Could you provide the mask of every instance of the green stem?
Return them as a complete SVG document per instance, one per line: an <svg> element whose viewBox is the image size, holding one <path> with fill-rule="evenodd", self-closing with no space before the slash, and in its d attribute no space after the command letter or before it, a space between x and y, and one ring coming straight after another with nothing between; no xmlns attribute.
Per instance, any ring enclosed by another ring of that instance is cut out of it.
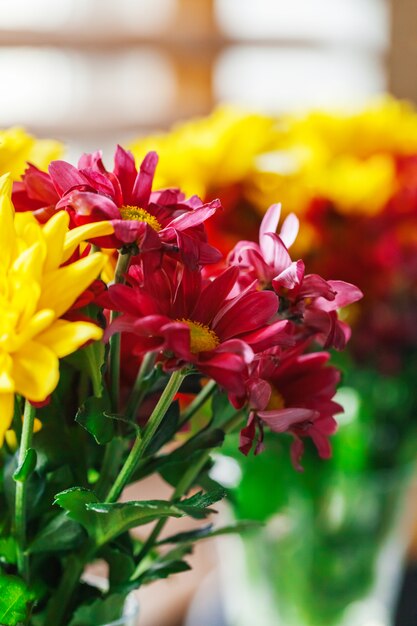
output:
<svg viewBox="0 0 417 626"><path fill-rule="evenodd" d="M186 494L191 487L208 460L212 451L211 449L204 450L195 463L188 468L179 481L171 498L171 501L174 502ZM168 520L167 518L161 518L157 523L142 547L140 552L137 558L138 566L131 576L131 580L135 579L141 568L141 563L145 557L153 547ZM225 434L232 432L241 422L242 418L242 411L238 411L223 427Z"/></svg>
<svg viewBox="0 0 417 626"><path fill-rule="evenodd" d="M143 456L162 420L171 404L173 399L186 375L182 371L178 370L172 374L159 400L148 421L142 436L138 435L129 455L106 499L106 502L114 502L118 500L124 488L128 483L136 468L139 461Z"/></svg>
<svg viewBox="0 0 417 626"><path fill-rule="evenodd" d="M118 471L120 466L122 456L125 448L116 436L106 447L99 479L95 487L95 491L99 498L104 498ZM134 419L138 409L146 393L150 381L148 377L153 368L156 357L156 353L147 353L144 358L140 367L125 413L127 419Z"/></svg>
<svg viewBox="0 0 417 626"><path fill-rule="evenodd" d="M215 391L217 385L215 381L213 379L204 386L200 392L188 406L183 413L179 424L180 427L190 420L194 415L205 403Z"/></svg>
<svg viewBox="0 0 417 626"><path fill-rule="evenodd" d="M88 542L82 552L78 555L74 555L69 558L65 568L58 588L54 593L49 602L45 619L45 626L53 625L59 626L62 622L73 594L75 587L82 575L86 564L91 557L93 553L91 545Z"/></svg>
<svg viewBox="0 0 417 626"><path fill-rule="evenodd" d="M120 387L120 350L121 342L120 333L115 333L110 339L110 353L109 357L110 361L110 372L112 407L114 412L119 411ZM128 269L131 257L131 253L119 254L115 271L114 284L120 284L124 283L125 275ZM113 311L111 314L111 322L117 318L119 312Z"/></svg>
<svg viewBox="0 0 417 626"><path fill-rule="evenodd" d="M26 476L23 479L16 482L15 511L15 524L18 549L17 562L18 560L18 570L21 576L27 581L29 580L29 563L26 551L26 507L27 493L26 489L27 483ZM33 432L33 428L36 411L27 399L25 405L23 422L18 461L18 467L21 467L25 460L27 452L31 446Z"/></svg>
<svg viewBox="0 0 417 626"><path fill-rule="evenodd" d="M107 486L119 468L123 452L123 448L116 436L106 447L102 464L99 481L96 486L96 492L104 496L107 490ZM109 356L110 391L111 403L113 412L117 414L119 410L120 398L120 361L121 341L120 332L111 336L109 343L110 347ZM124 283L125 275L128 270L131 257L131 253L128 252L124 254L119 252L113 284L120 284ZM111 322L115 320L119 314L117 311L112 311L110 319Z"/></svg>
<svg viewBox="0 0 417 626"><path fill-rule="evenodd" d="M131 419L134 420L138 410L148 389L150 382L150 375L154 367L156 358L156 352L149 352L144 357L140 367L125 411L127 419Z"/></svg>

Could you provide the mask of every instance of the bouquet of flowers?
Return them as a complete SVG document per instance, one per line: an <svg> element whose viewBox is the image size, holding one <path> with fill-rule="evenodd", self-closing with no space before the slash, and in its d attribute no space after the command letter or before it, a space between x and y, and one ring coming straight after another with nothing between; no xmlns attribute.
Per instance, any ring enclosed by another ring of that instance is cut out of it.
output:
<svg viewBox="0 0 417 626"><path fill-rule="evenodd" d="M362 292L352 284L305 273L303 260L293 261L288 250L296 238L299 220L292 214L285 219L277 235L280 205L271 205L261 223L258 242L240 241L225 259L207 238L206 221L222 209L219 200L204 202L172 188L152 190L158 155L148 152L137 170L132 154L118 146L112 171L106 169L99 152L83 155L76 167L64 161L51 161L47 173L30 163L21 179L14 182L8 173L0 178L0 624L89 626L108 623L122 616L126 595L140 586L188 569L186 558L195 541L220 533L243 530L244 525L213 529L212 525L160 538L168 517L206 518L226 492L211 476L211 452L223 444L226 434L240 431L239 447L244 454L264 449L264 430L290 434L292 464L300 470L305 440L312 439L322 459L331 456L329 437L336 429L335 415L342 409L333 399L340 374L328 363L329 353L313 350L320 347L344 348L351 330L338 316L338 309L361 298ZM125 486L157 473L173 487L170 500L119 501ZM87 565L98 558L109 564L108 586L100 589L84 576ZM204 419L194 419L204 405ZM130 531L145 525L139 535Z"/></svg>
<svg viewBox="0 0 417 626"><path fill-rule="evenodd" d="M233 436L229 437L222 452L239 460L242 477L231 498L237 518L271 521L267 529L245 537L249 587L242 597L261 597L261 584L269 589L263 597L265 606L275 596L275 621L280 613L284 624L340 624L348 606L369 594L375 586L380 553L392 536L417 449L415 422L417 399L413 391L417 359L417 333L415 319L417 296L417 113L410 105L387 97L360 111L348 114L315 110L299 116L290 113L275 119L221 108L207 119L186 123L159 139L157 146L167 153L177 146L184 172L191 154L194 162L207 164L194 173L204 191L217 189L226 211L209 228L223 248L257 228L269 202L278 196L285 211L295 211L301 220L301 230L292 250L304 260L309 270L327 279L335 275L360 287L367 296L345 312L354 330L348 350L331 358L343 370L343 386L336 400L346 409L333 445L333 458L323 467L309 449L304 458L305 475L294 474L284 463L287 440L267 437L267 450L261 458L241 460L236 453ZM254 614L246 604L241 611L239 626L262 619L258 605ZM404 531L394 551L398 560L390 558L392 571L399 565L407 538ZM231 139L244 128L250 139L245 151ZM139 139L131 146L135 154L140 154L147 142ZM169 180L170 160L163 162L165 179ZM346 624L359 624L361 618L356 614ZM389 616L373 615L376 621L388 622ZM213 146L228 146L227 157ZM391 581L391 572L384 571L382 578ZM278 486L276 476L283 477Z"/></svg>

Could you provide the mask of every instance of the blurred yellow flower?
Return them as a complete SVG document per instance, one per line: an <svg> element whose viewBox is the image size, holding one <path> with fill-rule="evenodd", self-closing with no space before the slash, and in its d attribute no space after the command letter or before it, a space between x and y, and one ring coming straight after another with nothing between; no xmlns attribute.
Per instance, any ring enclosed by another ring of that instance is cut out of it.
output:
<svg viewBox="0 0 417 626"><path fill-rule="evenodd" d="M0 175L7 173L11 174L13 180L18 180L23 173L26 167L26 162L30 162L45 171L50 161L61 157L63 152L63 145L57 141L46 139L37 139L26 133L22 128L14 127L0 131Z"/></svg>
<svg viewBox="0 0 417 626"><path fill-rule="evenodd" d="M159 153L159 162L156 174L154 188L161 188L171 186L179 187L188 195L196 194L204 198L216 193L220 189L229 185L241 182L253 172L256 155L272 149L275 121L271 118L262 115L244 112L231 106L222 106L214 111L210 116L178 124L169 133L139 138L129 146L139 164L150 149Z"/></svg>
<svg viewBox="0 0 417 626"><path fill-rule="evenodd" d="M30 212L15 214L10 198L12 182L10 175L0 176L0 415L0 446L11 423L14 411L14 394L19 394L33 402L43 402L56 387L59 377L59 359L71 353L88 341L101 339L102 330L93 323L81 322L70 322L60 318L100 273L106 261L106 256L98 252L66 264L82 241L88 238L112 234L114 229L108 221L90 224L68 231L69 217L65 211L57 212L45 225L40 225Z"/></svg>
<svg viewBox="0 0 417 626"><path fill-rule="evenodd" d="M346 114L336 114L324 112L312 112L302 117L288 115L281 118L279 124L280 130L275 134L276 148L258 162L257 174L253 176L248 196L261 212L272 202L281 201L285 211L302 211L313 196L329 199L340 213L362 213L370 215L379 212L397 188L395 157L417 153L417 114L410 104L386 97L358 113Z"/></svg>

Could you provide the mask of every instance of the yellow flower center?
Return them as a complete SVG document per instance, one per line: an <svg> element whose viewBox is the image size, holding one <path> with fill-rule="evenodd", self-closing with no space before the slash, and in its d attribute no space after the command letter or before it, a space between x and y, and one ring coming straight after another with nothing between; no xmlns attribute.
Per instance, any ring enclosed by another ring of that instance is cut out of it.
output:
<svg viewBox="0 0 417 626"><path fill-rule="evenodd" d="M190 351L194 354L201 352L214 350L219 345L220 341L215 332L208 327L207 325L184 318L176 321L178 321L187 325L190 330Z"/></svg>
<svg viewBox="0 0 417 626"><path fill-rule="evenodd" d="M162 226L156 218L144 209L136 206L127 205L120 208L120 213L123 220L132 220L147 223L151 228L157 232L161 231Z"/></svg>
<svg viewBox="0 0 417 626"><path fill-rule="evenodd" d="M282 395L276 388L272 387L272 389L270 399L268 404L266 408L268 410L279 410L285 408L285 401Z"/></svg>

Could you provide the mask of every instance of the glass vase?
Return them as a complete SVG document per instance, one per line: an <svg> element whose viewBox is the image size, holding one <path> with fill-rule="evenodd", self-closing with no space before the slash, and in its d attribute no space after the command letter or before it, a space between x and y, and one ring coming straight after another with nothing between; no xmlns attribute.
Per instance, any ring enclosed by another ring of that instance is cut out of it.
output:
<svg viewBox="0 0 417 626"><path fill-rule="evenodd" d="M116 620L106 624L101 625L103 626L138 626L139 614L139 605L135 594L133 592L127 596L122 617Z"/></svg>
<svg viewBox="0 0 417 626"><path fill-rule="evenodd" d="M225 603L229 626L361 626L392 626L392 619L402 572L402 566L409 535L409 521L404 519L404 496L409 485L410 467L401 470L351 475L333 472L327 485L313 498L306 497L305 491L292 491L285 507L268 521L264 527L224 545L226 553L222 552L223 572L227 580Z"/></svg>

